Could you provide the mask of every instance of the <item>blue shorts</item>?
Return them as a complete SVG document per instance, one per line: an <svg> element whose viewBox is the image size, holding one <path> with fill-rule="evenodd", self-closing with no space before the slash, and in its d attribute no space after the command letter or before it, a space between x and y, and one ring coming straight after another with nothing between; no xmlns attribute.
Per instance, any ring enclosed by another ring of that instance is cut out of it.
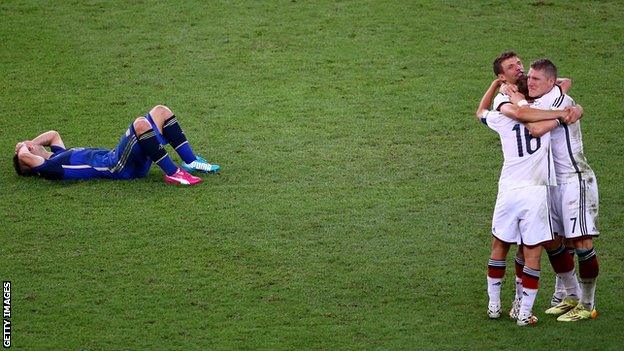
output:
<svg viewBox="0 0 624 351"><path fill-rule="evenodd" d="M125 133L120 139L110 158L111 167L114 179L123 179L142 178L146 176L151 166L152 161L142 150L138 142L138 137L134 128L133 123L131 123ZM149 113L145 117L150 123L154 131L159 142L163 145L167 144L166 140L159 131Z"/></svg>

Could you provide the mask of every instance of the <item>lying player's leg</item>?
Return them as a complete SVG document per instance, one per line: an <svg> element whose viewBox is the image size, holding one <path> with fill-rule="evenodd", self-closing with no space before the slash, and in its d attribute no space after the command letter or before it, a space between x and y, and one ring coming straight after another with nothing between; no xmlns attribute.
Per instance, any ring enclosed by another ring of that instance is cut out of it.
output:
<svg viewBox="0 0 624 351"><path fill-rule="evenodd" d="M174 149L177 152L184 162L181 166L188 171L196 171L208 173L214 173L220 170L219 165L210 164L200 156L195 154L173 112L167 107L163 105L158 105L150 110L148 117L157 128L164 138Z"/></svg>
<svg viewBox="0 0 624 351"><path fill-rule="evenodd" d="M165 173L164 178L166 182L172 184L193 185L201 182L201 178L195 177L189 174L176 166L167 153L163 146L158 140L156 132L146 118L140 117L133 122L131 128L131 132L135 135L141 155L132 155L136 158L145 158L145 156L158 165Z"/></svg>

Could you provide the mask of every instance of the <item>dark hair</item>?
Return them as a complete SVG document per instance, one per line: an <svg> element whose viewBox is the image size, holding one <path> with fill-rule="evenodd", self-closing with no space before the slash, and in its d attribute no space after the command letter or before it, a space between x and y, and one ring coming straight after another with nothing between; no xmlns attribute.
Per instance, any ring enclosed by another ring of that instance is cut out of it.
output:
<svg viewBox="0 0 624 351"><path fill-rule="evenodd" d="M517 79L516 84L518 91L526 97L528 97L529 96L528 87L527 81L528 79L527 75L523 75Z"/></svg>
<svg viewBox="0 0 624 351"><path fill-rule="evenodd" d="M553 62L547 59L538 59L534 61L533 62L530 67L535 70L538 70L543 71L548 78L552 77L557 78L557 68Z"/></svg>
<svg viewBox="0 0 624 351"><path fill-rule="evenodd" d="M507 51L502 53L494 60L493 65L493 70L495 75L497 75L503 73L502 62L503 61L510 58L515 57L517 57L517 54L513 51Z"/></svg>
<svg viewBox="0 0 624 351"><path fill-rule="evenodd" d="M13 158L13 165L16 172L19 176L32 176L33 174L30 170L26 170L22 169L21 164L20 166L18 154L15 154Z"/></svg>

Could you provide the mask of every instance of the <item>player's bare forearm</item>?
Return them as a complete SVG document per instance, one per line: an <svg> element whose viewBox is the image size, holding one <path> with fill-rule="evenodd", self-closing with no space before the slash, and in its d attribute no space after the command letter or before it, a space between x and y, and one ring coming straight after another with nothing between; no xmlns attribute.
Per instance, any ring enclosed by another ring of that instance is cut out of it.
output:
<svg viewBox="0 0 624 351"><path fill-rule="evenodd" d="M480 102L476 112L476 117L478 121L481 118L484 112L491 106L492 102L497 90L501 83L500 79L495 79L491 84L484 94Z"/></svg>
<svg viewBox="0 0 624 351"><path fill-rule="evenodd" d="M543 120L555 120L565 115L561 111L551 110L543 110L531 108L527 106L523 106L519 107L518 114L519 120L523 122L531 122Z"/></svg>
<svg viewBox="0 0 624 351"><path fill-rule="evenodd" d="M549 132L561 124L556 120L545 120L541 121L538 121L524 124L533 138L534 137L540 137Z"/></svg>
<svg viewBox="0 0 624 351"><path fill-rule="evenodd" d="M57 146L64 147L64 144L61 138L59 133L56 131L52 130L43 133L38 136L32 140L33 143L38 145L45 146L55 145Z"/></svg>
<svg viewBox="0 0 624 351"><path fill-rule="evenodd" d="M534 122L544 120L554 120L567 115L563 111L549 110L544 110L536 109L525 106L520 107L516 105L512 104L506 104L501 106L501 112L507 116L511 118L515 119L521 122L526 123Z"/></svg>

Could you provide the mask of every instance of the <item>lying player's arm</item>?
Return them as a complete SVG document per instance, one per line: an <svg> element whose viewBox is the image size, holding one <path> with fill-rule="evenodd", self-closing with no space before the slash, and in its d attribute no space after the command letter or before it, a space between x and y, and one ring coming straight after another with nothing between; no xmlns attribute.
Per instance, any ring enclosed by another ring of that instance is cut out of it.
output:
<svg viewBox="0 0 624 351"><path fill-rule="evenodd" d="M527 106L518 106L514 104L508 103L500 106L500 110L503 114L520 122L527 123L539 121L544 120L555 120L560 117L564 117L563 111L557 110L543 110L531 108Z"/></svg>
<svg viewBox="0 0 624 351"><path fill-rule="evenodd" d="M478 121L483 117L483 114L487 112L491 104L499 86L500 86L501 82L498 78L491 83L491 84L483 96L479 104L478 108L476 112L476 117Z"/></svg>
<svg viewBox="0 0 624 351"><path fill-rule="evenodd" d="M18 150L17 153L19 160L29 167L32 168L39 166L45 162L45 159L42 157L31 153L26 144L22 144Z"/></svg>
<svg viewBox="0 0 624 351"><path fill-rule="evenodd" d="M53 145L65 148L63 141L60 135L57 131L52 130L43 133L32 140L33 143L38 145L45 146L49 146Z"/></svg>

